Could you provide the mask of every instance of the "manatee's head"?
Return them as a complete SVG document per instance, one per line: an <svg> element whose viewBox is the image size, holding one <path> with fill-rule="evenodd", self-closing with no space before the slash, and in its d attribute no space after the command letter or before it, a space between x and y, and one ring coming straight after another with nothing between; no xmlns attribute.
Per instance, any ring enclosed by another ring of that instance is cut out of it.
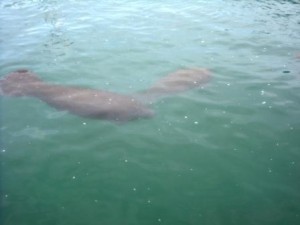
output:
<svg viewBox="0 0 300 225"><path fill-rule="evenodd" d="M13 96L18 97L16 96L21 96L26 95L26 94L30 88L31 90L31 85L36 84L41 82L41 81L37 76L37 75L30 71L25 69L20 69L6 75L1 79L0 80L0 91L2 95Z"/></svg>

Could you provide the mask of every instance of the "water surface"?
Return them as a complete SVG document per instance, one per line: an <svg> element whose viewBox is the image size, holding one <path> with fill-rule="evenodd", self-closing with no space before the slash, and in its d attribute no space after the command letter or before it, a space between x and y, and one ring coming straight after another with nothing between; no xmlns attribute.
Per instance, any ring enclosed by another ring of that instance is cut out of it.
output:
<svg viewBox="0 0 300 225"><path fill-rule="evenodd" d="M267 1L202 0L174 1L123 0L109 1L3 0L0 4L0 76L19 68L27 68L36 72L46 81L66 85L74 85L108 90L123 93L131 93L145 89L158 79L180 68L205 67L213 70L213 80L202 89L195 90L165 99L153 105L157 115L151 119L134 121L130 123L119 125L106 121L86 119L58 111L35 99L2 97L1 112L1 149L2 221L4 225L66 224L139 225L168 224L172 225L193 224L223 225L228 224L300 224L300 120L300 58L300 1L271 0Z"/></svg>

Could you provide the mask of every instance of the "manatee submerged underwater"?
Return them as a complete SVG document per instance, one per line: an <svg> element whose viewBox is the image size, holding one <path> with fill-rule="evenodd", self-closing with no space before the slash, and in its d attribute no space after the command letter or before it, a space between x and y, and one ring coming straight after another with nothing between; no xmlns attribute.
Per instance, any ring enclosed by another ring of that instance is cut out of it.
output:
<svg viewBox="0 0 300 225"><path fill-rule="evenodd" d="M27 96L36 98L59 110L64 110L76 115L90 118L108 120L118 122L124 122L142 118L149 118L154 116L154 112L151 108L152 103L164 97L183 92L195 88L200 87L211 79L211 73L208 69L200 68L193 68L191 69L182 69L169 74L159 80L148 89L131 95L125 95L103 90L99 90L77 87L58 85L49 83L42 80L33 72L23 69L12 72L4 76L0 81L0 95L17 97L22 96Z"/></svg>

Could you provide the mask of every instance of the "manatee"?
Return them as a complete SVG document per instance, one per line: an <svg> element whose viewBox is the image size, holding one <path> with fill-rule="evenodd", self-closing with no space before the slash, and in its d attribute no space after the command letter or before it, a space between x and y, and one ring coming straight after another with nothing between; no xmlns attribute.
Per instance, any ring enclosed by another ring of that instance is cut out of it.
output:
<svg viewBox="0 0 300 225"><path fill-rule="evenodd" d="M27 96L36 98L59 110L63 110L79 116L84 117L114 121L124 122L141 118L149 118L154 116L154 112L151 108L152 103L164 97L185 91L197 87L201 86L209 80L211 76L211 72L207 69L196 68L192 69L182 69L168 75L159 80L147 90L129 95L120 94L108 91L77 87L59 85L46 82L41 79L38 75L31 71L24 69L17 70L6 75L0 80L0 95L17 97L22 96ZM151 98L151 104L148 102Z"/></svg>

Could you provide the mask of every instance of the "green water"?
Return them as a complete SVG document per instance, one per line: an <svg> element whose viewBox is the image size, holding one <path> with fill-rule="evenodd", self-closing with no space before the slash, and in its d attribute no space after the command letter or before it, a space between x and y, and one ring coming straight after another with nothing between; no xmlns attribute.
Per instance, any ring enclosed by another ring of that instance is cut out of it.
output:
<svg viewBox="0 0 300 225"><path fill-rule="evenodd" d="M119 125L106 121L86 119L55 110L37 99L1 97L1 220L4 225L149 225L157 224L178 225L225 225L229 224L262 225L291 225L300 224L300 47L300 1L269 0L253 1L216 0L158 1L142 0L88 1L70 0L2 0L0 4L0 76L19 68L27 68L34 71L47 81L65 85L74 85L130 93L144 89L163 76L180 68L205 67L213 70L213 79L202 89L194 90L162 100L154 105L156 116L151 119L134 121L126 124Z"/></svg>

